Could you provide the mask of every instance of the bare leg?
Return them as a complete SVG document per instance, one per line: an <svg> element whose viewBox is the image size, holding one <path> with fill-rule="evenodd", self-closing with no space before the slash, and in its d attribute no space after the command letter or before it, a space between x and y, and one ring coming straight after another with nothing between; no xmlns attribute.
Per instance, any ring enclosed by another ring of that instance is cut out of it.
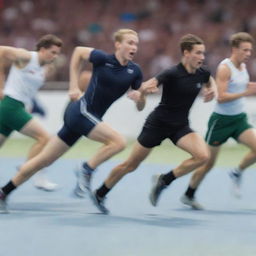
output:
<svg viewBox="0 0 256 256"><path fill-rule="evenodd" d="M239 136L238 141L250 148L251 151L243 158L239 165L240 170L242 171L256 162L256 130L254 128L246 130Z"/></svg>
<svg viewBox="0 0 256 256"><path fill-rule="evenodd" d="M0 146L1 148L7 139L7 137L2 134L0 134Z"/></svg>
<svg viewBox="0 0 256 256"><path fill-rule="evenodd" d="M211 170L214 165L220 149L220 147L215 147L209 146L210 154L210 158L208 162L202 166L201 166L195 170L191 178L189 187L196 189L194 188L197 188L207 173Z"/></svg>
<svg viewBox="0 0 256 256"><path fill-rule="evenodd" d="M105 181L105 185L110 189L111 188L125 175L130 172L134 171L144 159L148 156L152 149L143 147L139 142L136 142L130 155L128 159L124 162L117 166L113 169L108 177Z"/></svg>
<svg viewBox="0 0 256 256"><path fill-rule="evenodd" d="M55 136L50 140L40 153L33 158L29 160L21 166L19 170L12 180L13 183L16 187L20 185L30 178L32 175L41 169L51 164L52 163L62 155L69 149L69 146L62 141L59 137Z"/></svg>
<svg viewBox="0 0 256 256"><path fill-rule="evenodd" d="M87 161L90 167L94 169L99 165L124 149L126 144L125 139L117 132L107 124L103 122L101 122L89 133L88 138L89 138L95 141L101 142L104 144L89 161Z"/></svg>
<svg viewBox="0 0 256 256"><path fill-rule="evenodd" d="M49 135L42 127L40 123L37 120L33 119L29 121L19 132L36 140L36 142L31 148L28 154L28 159L30 159L37 155L42 149L46 144L48 141L50 136Z"/></svg>
<svg viewBox="0 0 256 256"><path fill-rule="evenodd" d="M192 157L182 162L179 166L172 170L175 176L176 177L180 177L192 171L196 168L207 162L209 158L209 152L206 144L202 137L200 136L196 133L189 133L183 137L177 142L177 146L192 155Z"/></svg>
<svg viewBox="0 0 256 256"><path fill-rule="evenodd" d="M133 150L131 154L127 160L113 169L110 174L101 187L91 194L91 198L93 201L95 205L102 213L107 214L109 210L105 207L104 203L104 199L106 195L115 184L125 175L130 172L134 171L139 165L147 156L150 152L151 150L150 148L146 148L141 145L137 142L136 142L133 148Z"/></svg>
<svg viewBox="0 0 256 256"><path fill-rule="evenodd" d="M181 138L177 143L178 147L191 154L192 157L184 161L177 167L169 172L165 174L154 176L153 183L149 198L152 205L155 206L157 205L159 198L163 190L172 183L175 179L184 175L192 171L196 168L204 164L209 159L209 154L207 146L203 138L196 133L189 133Z"/></svg>

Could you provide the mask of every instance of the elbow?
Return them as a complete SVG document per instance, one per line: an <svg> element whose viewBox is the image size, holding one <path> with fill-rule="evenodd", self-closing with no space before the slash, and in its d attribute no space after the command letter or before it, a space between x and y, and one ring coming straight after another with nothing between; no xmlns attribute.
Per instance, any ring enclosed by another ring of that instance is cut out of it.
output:
<svg viewBox="0 0 256 256"><path fill-rule="evenodd" d="M144 106L137 106L137 109L140 113L144 108Z"/></svg>

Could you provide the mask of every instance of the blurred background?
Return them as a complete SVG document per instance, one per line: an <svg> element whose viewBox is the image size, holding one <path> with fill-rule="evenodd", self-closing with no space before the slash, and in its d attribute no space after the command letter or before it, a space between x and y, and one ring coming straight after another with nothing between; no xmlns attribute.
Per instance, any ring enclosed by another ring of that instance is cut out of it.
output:
<svg viewBox="0 0 256 256"><path fill-rule="evenodd" d="M38 38L47 33L53 33L62 38L65 44L58 64L62 67L54 78L58 81L67 81L70 56L75 46L82 45L102 49L109 52L113 51L112 35L114 31L120 28L130 28L135 30L139 33L140 41L139 51L135 59L142 67L146 79L178 61L180 57L180 52L178 46L178 41L181 36L187 33L193 33L201 37L205 40L207 51L206 63L214 74L218 62L229 54L228 39L232 33L243 31L250 32L255 38L256 32L256 4L254 0L244 0L241 7L241 0L121 0L61 0L57 1L47 0L0 0L1 15L0 28L0 44L26 48L32 50ZM256 62L253 57L248 66L253 80L256 76ZM65 89L67 84L56 84L52 88Z"/></svg>
<svg viewBox="0 0 256 256"><path fill-rule="evenodd" d="M67 92L69 76L69 63L73 48L79 45L103 49L110 53L114 51L112 36L117 29L124 28L130 28L136 30L139 34L140 39L139 50L135 58L136 62L140 64L144 73L144 80L148 78L178 62L181 56L178 44L179 37L187 33L193 33L203 38L206 44L207 54L205 63L214 75L218 63L230 54L228 39L231 34L241 31L246 31L256 37L256 2L252 0L244 0L241 7L241 0L108 0L61 0L57 1L47 0L0 0L0 44L25 48L33 51L36 41L43 35L49 33L55 34L62 38L64 42L62 53L57 63L59 68L52 82L48 83L39 94L39 98L47 114L43 119L43 123L52 134L56 133L62 124L62 114L68 101ZM154 95L149 98L146 108L143 112L139 113L135 110L133 103L124 96L110 108L103 119L109 123L128 138L135 139L140 131L146 117L159 101L160 95ZM191 112L191 124L194 129L204 135L209 117L215 103L204 104L198 99L195 103ZM248 65L252 81L256 79L256 62L253 55ZM256 124L256 117L254 103L254 97L249 102L249 116L252 123ZM85 64L83 69L90 70L91 66ZM133 119L133 126L129 123Z"/></svg>

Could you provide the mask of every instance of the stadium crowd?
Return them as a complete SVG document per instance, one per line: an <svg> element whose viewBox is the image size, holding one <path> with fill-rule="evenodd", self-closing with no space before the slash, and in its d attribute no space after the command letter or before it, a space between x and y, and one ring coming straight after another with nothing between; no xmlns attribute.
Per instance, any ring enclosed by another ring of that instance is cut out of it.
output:
<svg viewBox="0 0 256 256"><path fill-rule="evenodd" d="M248 0L243 0L241 8L241 1L237 0L124 0L72 0L62 0L58 1L46 0L0 0L0 44L26 48L32 50L38 38L47 33L52 33L62 38L64 42L63 53L58 63L62 68L56 75L56 80L61 81L69 80L68 69L70 56L74 47L79 45L90 46L108 51L113 51L112 35L114 31L120 28L130 28L136 30L140 37L140 48L135 60L141 65L145 79L155 74L179 60L180 54L177 50L178 39L185 33L193 33L203 38L207 48L206 65L214 72L218 62L229 54L228 37L235 32L244 31L256 36L256 5L254 1ZM247 65L254 81L256 77L256 61L253 57Z"/></svg>

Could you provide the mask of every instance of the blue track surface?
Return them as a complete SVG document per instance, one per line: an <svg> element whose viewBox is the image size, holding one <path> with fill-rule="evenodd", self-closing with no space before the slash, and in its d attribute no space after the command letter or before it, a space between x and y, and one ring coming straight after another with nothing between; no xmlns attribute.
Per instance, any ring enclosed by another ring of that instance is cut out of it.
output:
<svg viewBox="0 0 256 256"><path fill-rule="evenodd" d="M110 192L106 203L111 212L109 216L100 215L88 198L80 199L72 197L72 192L75 182L75 178L73 170L76 164L74 160L61 159L49 167L49 177L62 186L58 191L49 193L37 190L33 186L32 181L28 181L11 195L8 202L10 214L0 215L0 256L68 256L72 255L81 256L87 255L100 256L154 256L158 255L189 256L221 256L256 256L256 203L255 199L256 189L256 172L249 170L245 173L243 183L243 198L239 200L233 198L230 192L230 185L227 170L216 168L209 174L198 192L198 199L207 209L203 211L195 211L185 208L178 200L188 185L189 175L174 182L163 194L157 208L153 208L149 203L148 196L151 184L151 176L162 171L168 171L171 167L163 165L142 164L137 171L127 176ZM0 158L0 185L4 185L15 172L15 166L21 163L22 159ZM99 186L116 162L108 162L100 167L94 178L93 187Z"/></svg>

